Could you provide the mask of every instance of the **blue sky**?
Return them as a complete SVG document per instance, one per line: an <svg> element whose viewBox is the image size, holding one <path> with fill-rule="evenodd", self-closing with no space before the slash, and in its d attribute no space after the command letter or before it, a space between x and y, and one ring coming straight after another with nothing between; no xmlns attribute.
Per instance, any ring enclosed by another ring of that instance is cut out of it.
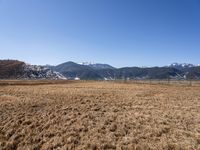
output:
<svg viewBox="0 0 200 150"><path fill-rule="evenodd" d="M0 59L16 59L25 61L34 64L50 64L55 65L66 61L85 62L83 61L107 63L117 67L128 66L161 66L176 62L183 62L196 64L200 63L200 0L0 0Z"/></svg>

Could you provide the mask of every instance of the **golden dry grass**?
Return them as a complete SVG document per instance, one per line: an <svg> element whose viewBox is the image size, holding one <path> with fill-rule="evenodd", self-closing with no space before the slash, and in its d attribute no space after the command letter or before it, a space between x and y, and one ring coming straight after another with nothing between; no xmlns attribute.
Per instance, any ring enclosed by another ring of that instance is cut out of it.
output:
<svg viewBox="0 0 200 150"><path fill-rule="evenodd" d="M65 84L34 85L36 86L24 85L0 86L0 150L8 149L29 150L35 150L40 149L44 150L59 149L67 150L74 149L80 150L85 149L97 150L99 149L136 150L145 150L152 149L159 150L166 149L164 150L200 149L200 87L191 87L171 85L126 84L120 83L98 82L70 82Z"/></svg>

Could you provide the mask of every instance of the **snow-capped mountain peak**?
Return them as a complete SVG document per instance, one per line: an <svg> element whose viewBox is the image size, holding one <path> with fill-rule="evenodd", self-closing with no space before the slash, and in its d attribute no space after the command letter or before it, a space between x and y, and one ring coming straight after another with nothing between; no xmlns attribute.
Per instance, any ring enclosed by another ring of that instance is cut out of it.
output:
<svg viewBox="0 0 200 150"><path fill-rule="evenodd" d="M197 66L197 65L192 64L188 63L173 63L168 66L170 67L177 68L178 69L189 68Z"/></svg>

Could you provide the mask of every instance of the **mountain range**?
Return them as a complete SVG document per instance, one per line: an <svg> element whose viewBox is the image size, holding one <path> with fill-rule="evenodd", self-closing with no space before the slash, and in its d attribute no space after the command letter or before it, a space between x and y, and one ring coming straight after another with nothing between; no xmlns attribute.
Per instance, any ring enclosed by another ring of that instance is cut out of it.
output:
<svg viewBox="0 0 200 150"><path fill-rule="evenodd" d="M116 68L111 66L107 64L83 63L77 63L69 61L55 66L48 65L44 66L31 65L21 61L15 60L0 60L0 79L68 79L75 80L73 79L90 80L107 80L124 79L128 80L135 79L200 79L200 66L196 65L183 63L184 64L174 63L168 66L160 67L130 67Z"/></svg>

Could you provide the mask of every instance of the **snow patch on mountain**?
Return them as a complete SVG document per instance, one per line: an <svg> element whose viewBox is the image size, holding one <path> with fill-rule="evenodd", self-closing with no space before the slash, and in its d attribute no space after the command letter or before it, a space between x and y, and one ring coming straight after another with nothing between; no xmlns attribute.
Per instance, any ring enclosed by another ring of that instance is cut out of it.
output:
<svg viewBox="0 0 200 150"><path fill-rule="evenodd" d="M78 64L87 66L95 64L96 63L88 62L80 62L82 63L78 63Z"/></svg>
<svg viewBox="0 0 200 150"><path fill-rule="evenodd" d="M112 65L98 63L87 62L83 62L78 64L86 66L88 66L94 69L114 69L114 67L110 66Z"/></svg>
<svg viewBox="0 0 200 150"><path fill-rule="evenodd" d="M63 75L58 72L56 72L48 68L43 66L39 66L35 65L26 64L22 67L24 68L24 73L22 77L20 78L29 79L63 79L63 80L67 79L67 78L63 76Z"/></svg>

